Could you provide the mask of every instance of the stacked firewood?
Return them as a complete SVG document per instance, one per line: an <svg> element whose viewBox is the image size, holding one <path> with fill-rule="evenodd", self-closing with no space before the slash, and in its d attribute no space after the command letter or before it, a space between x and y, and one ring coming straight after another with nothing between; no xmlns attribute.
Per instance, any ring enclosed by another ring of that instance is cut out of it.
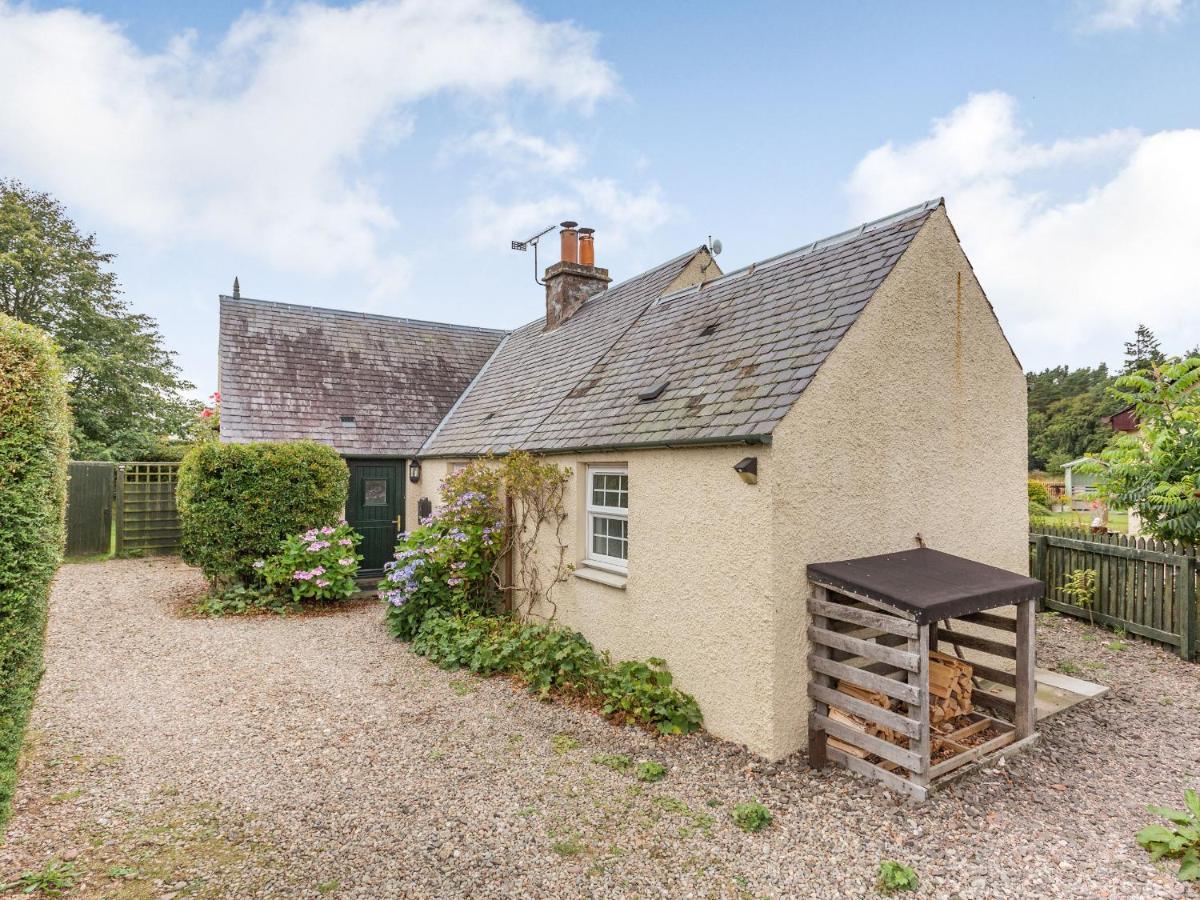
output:
<svg viewBox="0 0 1200 900"><path fill-rule="evenodd" d="M908 739L894 732L891 728L872 722L830 705L828 712L829 718L859 732L871 735L899 745L905 745ZM869 690L840 680L837 684L837 690L857 699L884 709L891 709L892 702L885 694ZM870 756L869 752L833 737L828 737L829 745L860 758Z"/></svg>
<svg viewBox="0 0 1200 900"><path fill-rule="evenodd" d="M952 728L951 721L972 711L972 686L973 669L970 664L946 654L931 650L929 658L930 723L935 727L941 725ZM873 722L830 704L828 711L829 718L859 732L883 739L899 746L907 746L909 740L889 727ZM903 704L892 700L882 693L865 689L845 681L838 681L837 690L858 700L889 710L903 711ZM867 751L830 736L829 745L860 758L865 758L870 755Z"/></svg>
<svg viewBox="0 0 1200 900"><path fill-rule="evenodd" d="M972 712L972 683L973 669L971 665L955 657L936 651L930 651L929 658L930 720L933 726Z"/></svg>

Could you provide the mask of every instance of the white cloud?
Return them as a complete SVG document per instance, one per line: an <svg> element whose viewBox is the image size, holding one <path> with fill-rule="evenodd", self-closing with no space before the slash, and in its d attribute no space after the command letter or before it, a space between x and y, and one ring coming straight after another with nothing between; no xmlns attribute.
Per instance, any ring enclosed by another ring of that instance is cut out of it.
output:
<svg viewBox="0 0 1200 900"><path fill-rule="evenodd" d="M387 246L397 215L381 197L360 160L366 151L404 138L413 129L412 105L438 95L459 95L499 106L511 91L528 91L582 111L615 91L615 74L595 53L595 37L572 24L540 21L512 0L368 0L346 8L309 4L244 14L213 49L201 49L192 34L177 35L162 52L144 52L108 20L73 10L37 11L0 2L0 146L0 168L112 223L165 242L193 239L217 241L280 266L319 275L355 270L386 294L403 281L407 263ZM569 167L573 151L512 132L507 142L553 169Z"/></svg>
<svg viewBox="0 0 1200 900"><path fill-rule="evenodd" d="M1182 9L1182 0L1092 0L1088 5L1083 25L1087 30L1106 31L1133 29L1150 22L1165 24L1177 21Z"/></svg>
<svg viewBox="0 0 1200 900"><path fill-rule="evenodd" d="M458 155L475 153L523 171L530 169L541 170L556 174L570 173L579 168L584 161L584 154L574 142L567 140L555 143L541 137L519 131L506 121L501 120L493 128L476 132L450 149L451 155Z"/></svg>
<svg viewBox="0 0 1200 900"><path fill-rule="evenodd" d="M1186 129L1143 135L1126 130L1044 144L1031 141L1016 119L1016 100L1002 93L975 94L945 118L935 121L928 136L907 145L886 144L868 153L856 166L847 187L856 218L872 218L942 194L962 242L1026 367L1115 361L1137 322L1144 321L1159 333L1166 350L1180 353L1200 336L1200 270L1193 264L1200 241L1200 130Z"/></svg>

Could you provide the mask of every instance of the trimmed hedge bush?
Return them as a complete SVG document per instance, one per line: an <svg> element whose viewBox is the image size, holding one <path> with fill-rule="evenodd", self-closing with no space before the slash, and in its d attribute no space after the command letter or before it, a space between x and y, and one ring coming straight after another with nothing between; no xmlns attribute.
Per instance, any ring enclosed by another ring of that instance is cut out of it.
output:
<svg viewBox="0 0 1200 900"><path fill-rule="evenodd" d="M310 441L288 443L202 444L190 449L182 461L176 495L182 527L181 550L184 561L199 566L214 585L249 584L256 578L255 561L275 554L286 537L338 521L346 503L349 475L347 465L333 448Z"/></svg>
<svg viewBox="0 0 1200 900"><path fill-rule="evenodd" d="M28 716L42 671L42 653L50 582L62 558L65 537L64 520L70 424L64 375L55 346L43 332L0 313L0 833L8 815L15 778L15 769Z"/></svg>

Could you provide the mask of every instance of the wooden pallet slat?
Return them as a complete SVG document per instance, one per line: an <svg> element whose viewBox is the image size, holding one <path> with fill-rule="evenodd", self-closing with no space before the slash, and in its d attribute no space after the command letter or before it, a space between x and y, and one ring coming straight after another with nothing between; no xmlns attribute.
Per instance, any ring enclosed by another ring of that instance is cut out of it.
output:
<svg viewBox="0 0 1200 900"><path fill-rule="evenodd" d="M809 641L837 649L913 672L918 672L921 668L920 658L912 652L898 650L872 641L866 641L846 636L830 630L811 625L807 629Z"/></svg>

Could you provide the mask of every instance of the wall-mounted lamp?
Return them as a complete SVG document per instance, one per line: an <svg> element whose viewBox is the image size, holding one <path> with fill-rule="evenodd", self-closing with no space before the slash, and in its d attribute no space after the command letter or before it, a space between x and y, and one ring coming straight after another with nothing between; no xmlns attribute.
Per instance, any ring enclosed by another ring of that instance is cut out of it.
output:
<svg viewBox="0 0 1200 900"><path fill-rule="evenodd" d="M745 457L733 467L745 483L753 485L757 483L758 478L757 469L757 457Z"/></svg>
<svg viewBox="0 0 1200 900"><path fill-rule="evenodd" d="M410 461L408 469L410 483L417 484L420 480L421 474L421 464L419 460L414 458Z"/></svg>

